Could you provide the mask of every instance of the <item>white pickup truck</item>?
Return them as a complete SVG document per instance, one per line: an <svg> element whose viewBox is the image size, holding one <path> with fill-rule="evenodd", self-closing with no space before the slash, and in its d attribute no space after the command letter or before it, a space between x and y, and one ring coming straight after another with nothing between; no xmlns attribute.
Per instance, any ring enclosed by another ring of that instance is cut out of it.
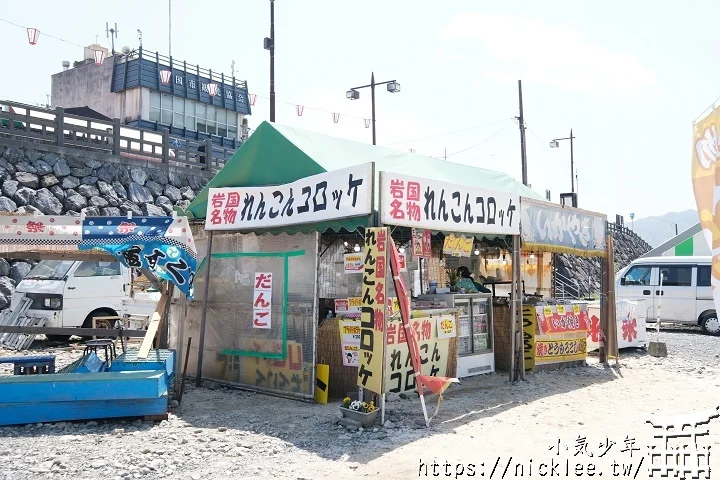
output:
<svg viewBox="0 0 720 480"><path fill-rule="evenodd" d="M37 264L17 286L11 301L11 310L17 308L24 296L33 300L27 314L36 317L43 317L47 319L45 326L52 327L75 327L92 328L92 318L100 316L121 316L125 314L140 315L152 315L160 297L159 292L131 292L131 270L117 262L58 260L43 260ZM97 324L98 328L106 328L110 325ZM70 338L53 336L53 340Z"/></svg>

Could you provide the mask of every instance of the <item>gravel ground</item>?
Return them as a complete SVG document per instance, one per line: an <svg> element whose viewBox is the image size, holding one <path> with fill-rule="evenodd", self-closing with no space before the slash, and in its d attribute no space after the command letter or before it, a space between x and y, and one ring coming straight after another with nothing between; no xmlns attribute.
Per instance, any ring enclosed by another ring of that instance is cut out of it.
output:
<svg viewBox="0 0 720 480"><path fill-rule="evenodd" d="M508 384L505 375L496 374L470 378L449 389L430 428L422 428L420 404L416 394L407 399L389 398L387 426L352 432L338 424L337 404L317 405L223 388L187 388L180 407L172 411L168 421L156 423L133 420L77 422L0 428L0 479L72 478L77 479L151 479L155 478L206 479L252 478L263 479L383 478L432 478L432 462L437 461L439 478L470 478L471 463L476 477L489 477L496 462L501 470L508 459L537 467L543 461L568 458L571 477L575 463L594 464L606 477L613 474L612 461L617 462L616 473L629 464L638 465L639 457L653 441L653 428L645 423L652 414L675 415L720 406L720 340L688 329L662 331L661 340L668 344L669 357L657 359L635 350L621 352L620 368L604 368L591 358L587 366L534 374L518 384ZM59 369L81 355L80 346L57 348L45 345L43 350L56 354ZM711 421L708 434L701 444L720 447L720 419ZM585 438L589 448L581 455L574 455L578 437ZM599 443L616 442L606 455L600 458ZM623 451L626 438L642 451ZM520 477L514 466L506 472L505 478ZM548 449L561 441L560 457ZM431 414L436 404L434 396L427 399ZM538 472L523 471L524 477L537 478ZM635 478L649 478L644 467ZM720 452L710 460L717 469ZM0 374L10 374L9 369L1 367ZM0 349L0 355L11 354Z"/></svg>

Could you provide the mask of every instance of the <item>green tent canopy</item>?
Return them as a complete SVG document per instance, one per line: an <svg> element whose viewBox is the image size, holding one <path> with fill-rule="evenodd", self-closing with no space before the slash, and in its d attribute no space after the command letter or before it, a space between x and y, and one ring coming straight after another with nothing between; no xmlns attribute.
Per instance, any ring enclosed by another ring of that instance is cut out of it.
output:
<svg viewBox="0 0 720 480"><path fill-rule="evenodd" d="M504 173L445 161L434 158L342 139L264 121L192 202L184 213L192 219L205 219L209 188L232 187L249 187L287 184L309 176L375 161L376 186L379 181L379 172L384 171L496 191L512 193L535 199L543 199L537 193ZM351 231L360 226L372 226L372 218L361 217L352 219L342 219L318 224L298 225L281 229L288 233L345 229ZM378 191L376 187L375 192L376 206Z"/></svg>

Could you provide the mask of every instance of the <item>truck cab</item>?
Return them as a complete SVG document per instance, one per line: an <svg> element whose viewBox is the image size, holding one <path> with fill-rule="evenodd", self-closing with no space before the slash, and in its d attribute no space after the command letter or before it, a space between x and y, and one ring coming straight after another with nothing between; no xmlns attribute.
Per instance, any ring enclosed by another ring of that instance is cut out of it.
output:
<svg viewBox="0 0 720 480"><path fill-rule="evenodd" d="M39 262L17 286L11 301L11 309L15 310L19 305L23 297L31 299L32 303L26 315L45 318L47 327L77 327L92 328L92 318L99 316L121 316L125 313L145 315L152 315L160 296L159 292L131 292L132 271L118 262L89 260L85 261L61 260L44 260Z"/></svg>

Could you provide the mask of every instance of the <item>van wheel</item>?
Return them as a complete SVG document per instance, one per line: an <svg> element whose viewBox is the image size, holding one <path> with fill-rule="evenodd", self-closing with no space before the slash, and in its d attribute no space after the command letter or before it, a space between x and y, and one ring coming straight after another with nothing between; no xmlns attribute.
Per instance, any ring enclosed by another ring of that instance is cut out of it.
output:
<svg viewBox="0 0 720 480"><path fill-rule="evenodd" d="M720 321L716 313L710 313L705 316L701 321L702 330L707 334L715 336L720 336Z"/></svg>
<svg viewBox="0 0 720 480"><path fill-rule="evenodd" d="M86 318L83 323L82 328L93 328L92 321L93 317L108 316L116 316L118 315L115 311L106 309L102 309L91 312ZM96 328L108 329L112 328L111 322L106 320L96 321ZM93 337L82 337L86 340ZM111 338L109 337L97 337L98 339L103 338Z"/></svg>

